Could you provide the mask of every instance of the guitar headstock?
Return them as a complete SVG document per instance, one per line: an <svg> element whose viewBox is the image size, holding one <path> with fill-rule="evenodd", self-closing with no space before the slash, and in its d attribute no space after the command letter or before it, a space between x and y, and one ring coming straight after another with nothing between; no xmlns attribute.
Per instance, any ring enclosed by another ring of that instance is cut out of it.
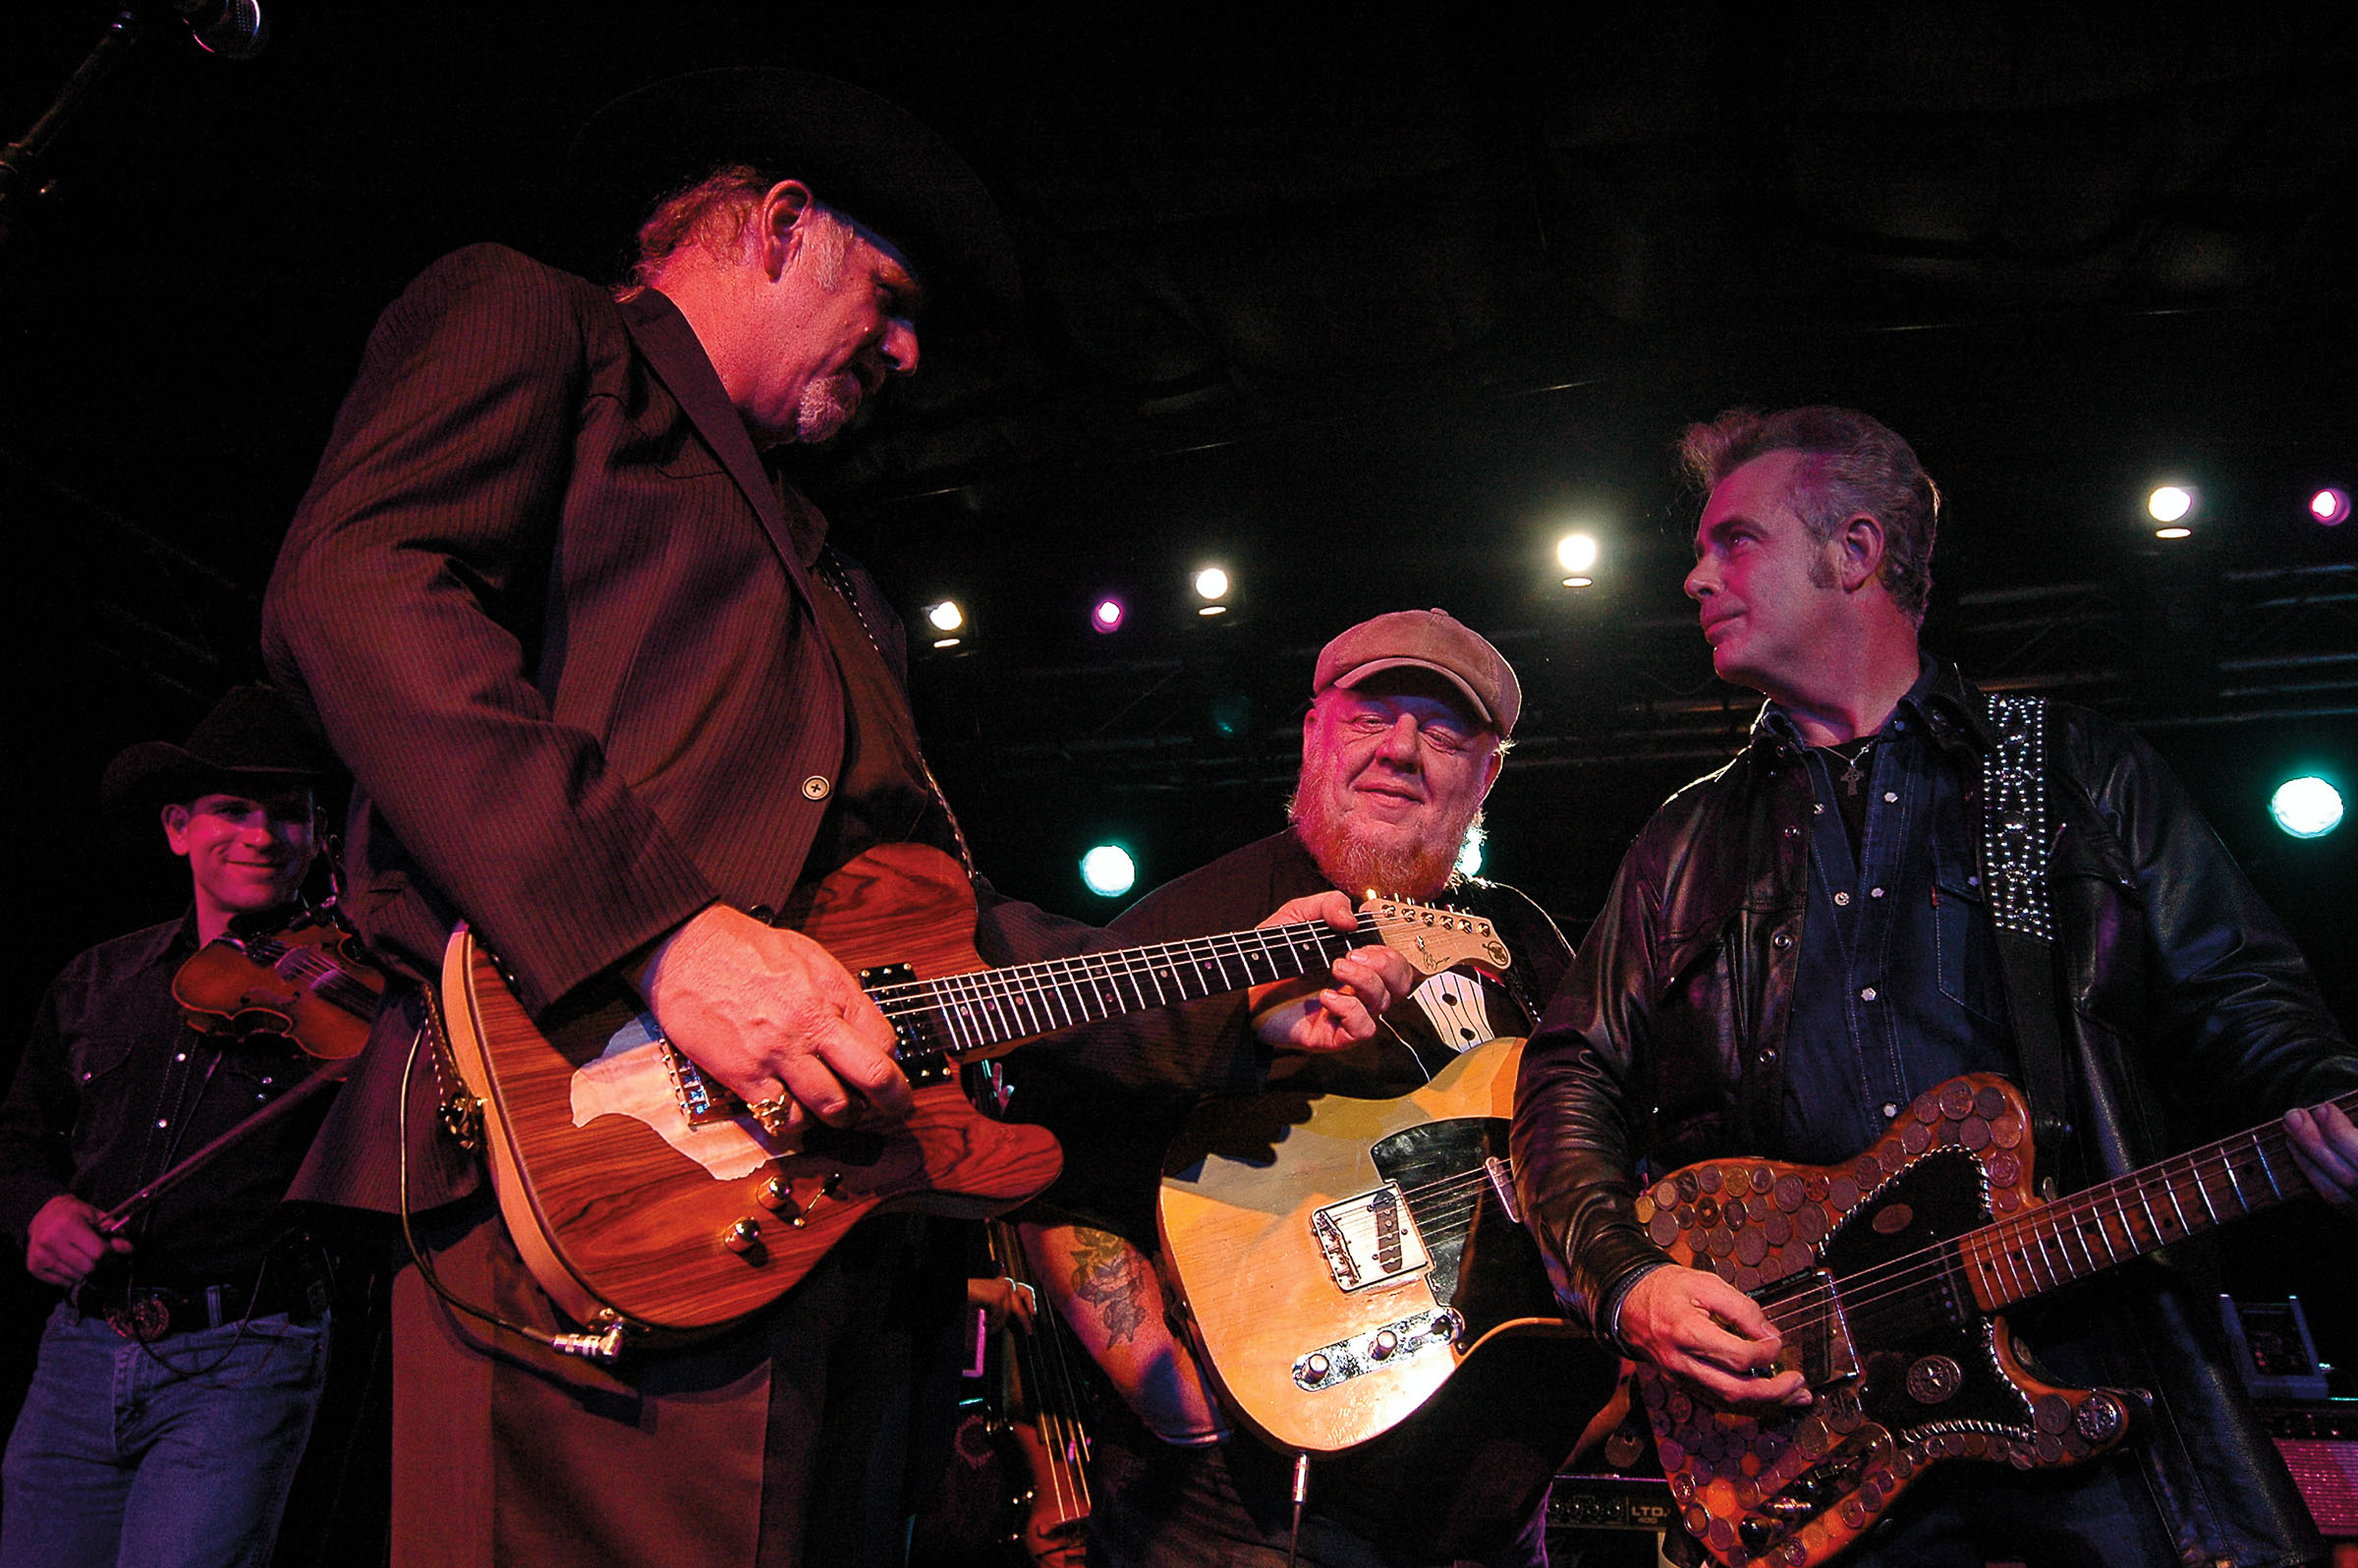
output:
<svg viewBox="0 0 2358 1568"><path fill-rule="evenodd" d="M1371 894L1358 911L1364 925L1379 934L1386 945L1403 954L1421 975L1432 976L1462 963L1473 963L1501 973L1511 965L1511 955L1490 922L1460 911Z"/></svg>

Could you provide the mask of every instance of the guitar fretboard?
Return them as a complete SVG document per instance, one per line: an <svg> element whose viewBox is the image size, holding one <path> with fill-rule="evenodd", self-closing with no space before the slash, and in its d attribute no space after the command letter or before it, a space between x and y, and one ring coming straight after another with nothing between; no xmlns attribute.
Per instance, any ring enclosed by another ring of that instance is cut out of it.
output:
<svg viewBox="0 0 2358 1568"><path fill-rule="evenodd" d="M1246 931L868 987L868 994L907 1040L913 1032L926 1042L915 1050L940 1049L960 1055L1142 1009L1181 1003L1324 970L1357 945L1354 937L1319 921ZM1363 918L1361 933L1379 934L1381 920Z"/></svg>
<svg viewBox="0 0 2358 1568"><path fill-rule="evenodd" d="M1996 1310L2036 1296L2312 1190L2291 1157L2288 1137L2280 1122L2267 1124L1968 1233L1956 1243L1975 1294L1985 1310ZM2332 1101L2346 1112L2358 1110L2358 1091Z"/></svg>

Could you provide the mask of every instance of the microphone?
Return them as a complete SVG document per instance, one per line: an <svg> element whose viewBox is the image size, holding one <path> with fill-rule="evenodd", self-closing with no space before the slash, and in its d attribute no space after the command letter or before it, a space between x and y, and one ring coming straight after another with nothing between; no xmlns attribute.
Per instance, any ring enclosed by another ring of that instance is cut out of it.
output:
<svg viewBox="0 0 2358 1568"><path fill-rule="evenodd" d="M229 59L247 59L260 53L268 41L266 19L261 14L257 0L172 0L173 6L190 28L196 41L203 49Z"/></svg>

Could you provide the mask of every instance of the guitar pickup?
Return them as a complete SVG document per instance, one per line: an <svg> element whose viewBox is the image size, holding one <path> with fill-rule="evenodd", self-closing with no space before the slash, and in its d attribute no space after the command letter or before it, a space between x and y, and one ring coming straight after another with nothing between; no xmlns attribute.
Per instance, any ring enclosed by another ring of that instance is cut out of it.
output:
<svg viewBox="0 0 2358 1568"><path fill-rule="evenodd" d="M1847 1320L1845 1305L1832 1275L1822 1269L1801 1274L1756 1296L1774 1323L1789 1325L1784 1334L1786 1344L1773 1371L1801 1370L1808 1387L1817 1388L1858 1376L1860 1369L1855 1344Z"/></svg>
<svg viewBox="0 0 2358 1568"><path fill-rule="evenodd" d="M1311 1227L1338 1288L1348 1293L1414 1274L1430 1266L1430 1256L1396 1185L1386 1185L1316 1210L1311 1217Z"/></svg>

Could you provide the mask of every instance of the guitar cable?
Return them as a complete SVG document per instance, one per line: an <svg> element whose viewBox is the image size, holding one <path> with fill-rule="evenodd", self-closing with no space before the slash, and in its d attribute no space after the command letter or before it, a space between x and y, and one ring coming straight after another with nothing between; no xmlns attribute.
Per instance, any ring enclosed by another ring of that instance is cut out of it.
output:
<svg viewBox="0 0 2358 1568"><path fill-rule="evenodd" d="M401 1077L397 1115L399 1215L404 1241L425 1283L447 1307L561 1354L579 1357L611 1367L620 1359L625 1327L619 1319L597 1332L552 1333L510 1319L467 1302L443 1284L427 1251L418 1242L410 1200L409 1108L415 1067L421 1047L438 1025L431 994L421 990L425 1016L414 1035Z"/></svg>
<svg viewBox="0 0 2358 1568"><path fill-rule="evenodd" d="M1288 1555L1288 1568L1296 1568L1309 1486L1311 1456L1307 1450L1299 1450L1295 1456L1291 1488L1292 1516Z"/></svg>

